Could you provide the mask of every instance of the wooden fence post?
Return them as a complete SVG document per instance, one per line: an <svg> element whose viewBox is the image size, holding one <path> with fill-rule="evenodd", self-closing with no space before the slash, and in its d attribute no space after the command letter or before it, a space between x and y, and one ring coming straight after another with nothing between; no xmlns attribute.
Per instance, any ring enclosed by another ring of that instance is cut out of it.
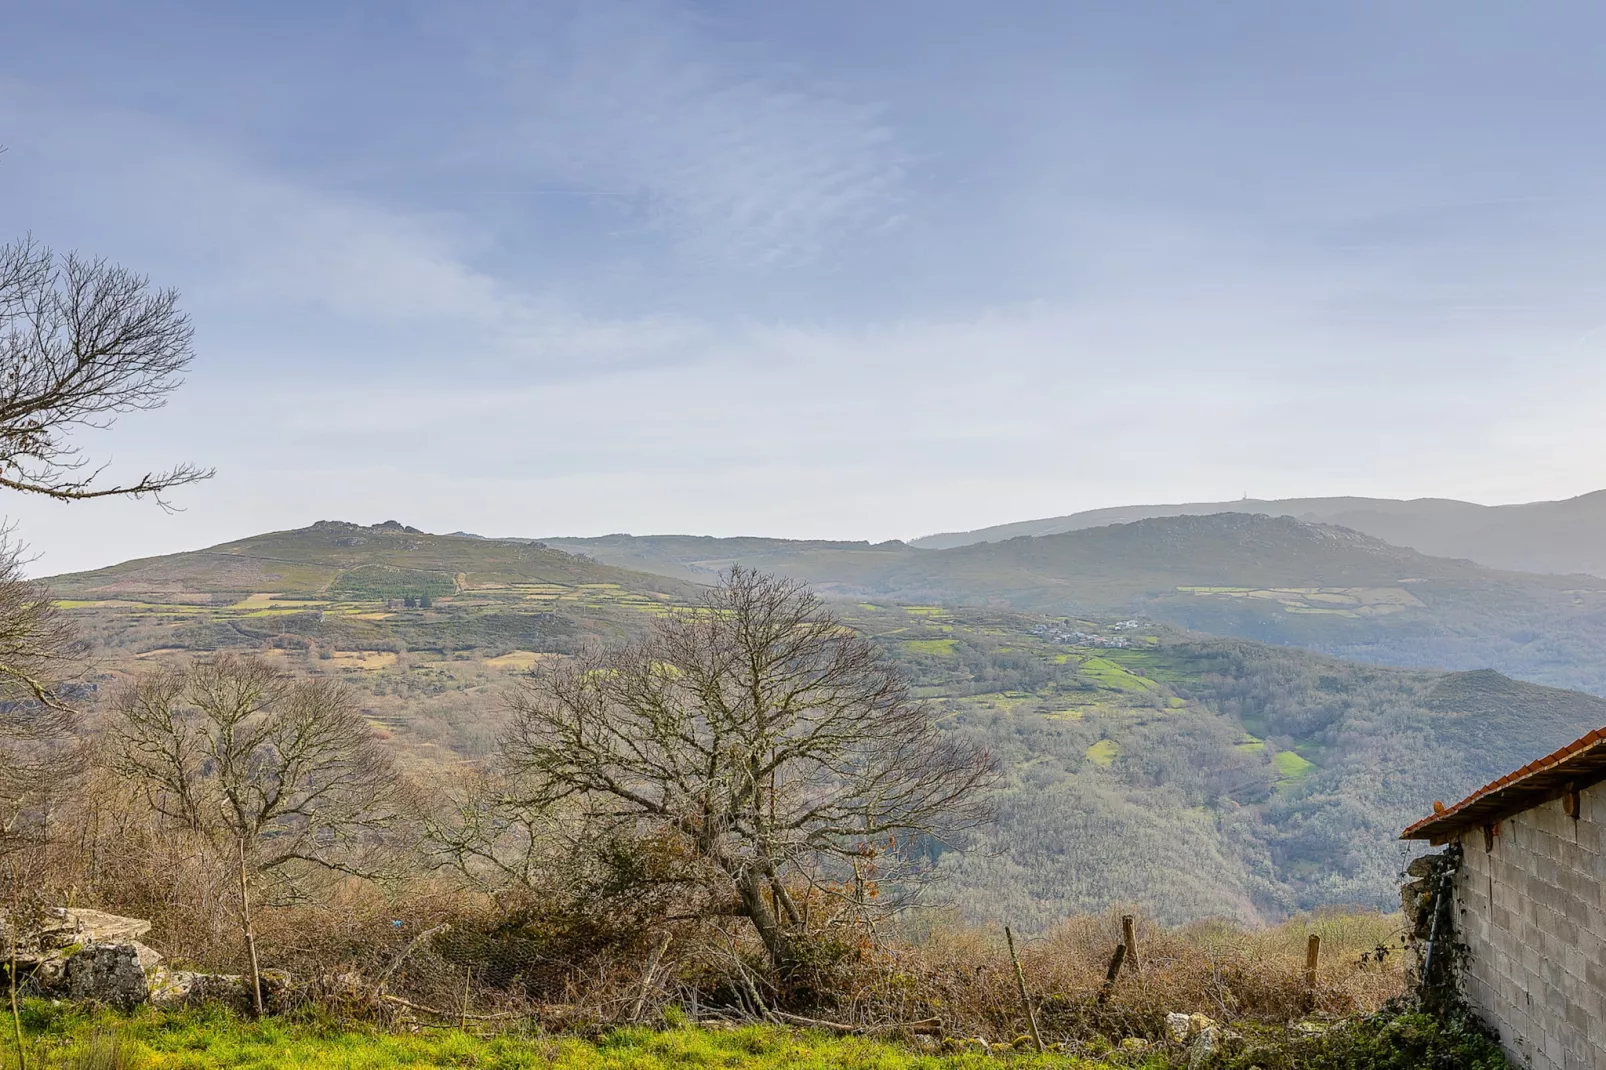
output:
<svg viewBox="0 0 1606 1070"><path fill-rule="evenodd" d="M1314 991L1316 984L1317 972L1320 950L1320 935L1312 932L1308 938L1305 972L1305 983L1308 990Z"/></svg>
<svg viewBox="0 0 1606 1070"><path fill-rule="evenodd" d="M1038 1051L1043 1052L1044 1046L1025 983L1023 972L1016 953L1011 927L1005 926L1006 940L1018 987L1020 998L1027 1017L1032 1038Z"/></svg>
<svg viewBox="0 0 1606 1070"><path fill-rule="evenodd" d="M1126 950L1125 959L1130 969L1141 970L1135 931L1135 920L1133 915L1122 915L1122 941Z"/></svg>
<svg viewBox="0 0 1606 1070"><path fill-rule="evenodd" d="M1097 998L1098 1003L1103 1004L1108 998L1118 977L1127 952L1125 943L1118 943L1115 949L1107 970L1106 980Z"/></svg>

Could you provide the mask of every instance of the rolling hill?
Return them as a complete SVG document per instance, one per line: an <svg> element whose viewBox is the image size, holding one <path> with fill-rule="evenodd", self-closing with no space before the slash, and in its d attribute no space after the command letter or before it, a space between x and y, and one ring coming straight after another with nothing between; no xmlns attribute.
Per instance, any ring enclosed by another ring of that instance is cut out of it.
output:
<svg viewBox="0 0 1606 1070"><path fill-rule="evenodd" d="M1116 507L916 539L910 545L926 549L945 549L982 542L999 542L1022 536L1048 535L1151 518L1231 512L1260 513L1346 527L1429 555L1469 559L1493 568L1558 574L1585 573L1606 577L1606 490L1564 500L1496 506L1433 498L1407 500L1348 497L1282 499Z"/></svg>
<svg viewBox="0 0 1606 1070"><path fill-rule="evenodd" d="M265 534L196 551L135 560L93 571L50 577L44 581L100 649L103 661L122 672L134 667L131 660L173 651L261 648L314 668L325 661L362 668L376 664L412 665L414 682L444 670L425 667L437 661L461 662L455 672L479 665L495 681L508 666L528 668L534 658L572 651L580 642L631 635L646 620L692 598L694 587L676 579L624 570L527 542L430 535L394 522L367 526L326 520L302 529Z"/></svg>
<svg viewBox="0 0 1606 1070"><path fill-rule="evenodd" d="M795 540L760 537L723 537L680 535L636 536L625 533L596 537L545 537L533 542L621 567L705 583L733 564L789 575L799 570L829 575L873 576L888 563L917 553L899 540L875 544L864 541Z"/></svg>
<svg viewBox="0 0 1606 1070"><path fill-rule="evenodd" d="M1279 517L1233 512L1202 516L1158 517L1061 533L926 551L903 543L857 544L613 536L603 540L552 540L563 547L619 566L673 569L677 575L706 577L732 561L794 576L838 597L999 606L1031 613L1133 613L1204 632L1293 645L1384 664L1461 669L1492 667L1521 679L1606 693L1606 581L1589 576L1554 576L1495 570L1464 560L1429 556L1349 529Z"/></svg>
<svg viewBox="0 0 1606 1070"><path fill-rule="evenodd" d="M501 590L506 584L537 582L571 585L633 583L658 592L684 591L684 585L645 575L635 575L526 540L494 540L429 534L393 521L368 526L336 521L321 521L306 528L264 534L195 551L129 561L98 570L49 577L46 582L65 598L114 598L126 594L167 602L214 603L271 588L282 598L306 601L336 599L349 590L361 587L371 572L380 592L400 597L428 589L437 593Z"/></svg>
<svg viewBox="0 0 1606 1070"><path fill-rule="evenodd" d="M1382 591L1389 580L1424 604L1386 611L1395 595L1368 595L1340 620L1363 623L1432 610L1438 589L1481 579L1507 600L1502 574L1423 557L1359 535L1285 521L1238 517L1167 521L941 553L884 545L681 539L658 542L660 558L696 577L731 556L841 575L862 587L878 581L894 591L837 602L840 613L902 663L946 730L972 735L998 753L1007 768L995 825L941 858L944 899L973 918L1039 929L1070 913L1130 902L1169 922L1220 914L1255 921L1329 903L1387 904L1401 859L1394 835L1438 798L1452 798L1606 722L1606 701L1482 671L1452 673L1363 665L1299 649L1187 632L1154 620L917 602L906 595L935 586L1052 608L1069 599L1142 601L1255 606L1300 621L1283 602L1239 592L1177 593L1179 578L1222 582L1254 563L1258 582L1293 583L1314 563L1351 591ZM696 596L692 583L605 564L525 541L434 536L394 524L324 524L52 579L68 613L97 647L92 680L104 695L119 678L202 650L254 649L299 673L343 679L358 691L367 717L414 768L439 771L490 752L504 719L503 694L532 668L589 640L627 637ZM1320 604L1315 592L1285 588L1291 605Z"/></svg>
<svg viewBox="0 0 1606 1070"><path fill-rule="evenodd" d="M1531 759L1606 722L1606 701L1580 693L1522 683L1489 671L1442 673L1367 666L1292 649L1089 619L1028 622L1014 615L914 607L903 633L880 634L929 686L954 729L975 734L1004 759L1008 773L998 800L998 824L966 849L943 858L952 878L943 894L972 916L1041 928L1070 913L1129 903L1175 922L1214 914L1265 921L1323 905L1355 903L1388 907L1405 857L1395 837L1406 823Z"/></svg>

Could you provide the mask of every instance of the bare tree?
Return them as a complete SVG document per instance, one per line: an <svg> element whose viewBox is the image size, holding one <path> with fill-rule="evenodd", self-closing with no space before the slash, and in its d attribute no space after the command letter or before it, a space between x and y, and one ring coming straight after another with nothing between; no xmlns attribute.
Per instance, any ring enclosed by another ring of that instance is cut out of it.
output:
<svg viewBox="0 0 1606 1070"><path fill-rule="evenodd" d="M261 991L252 915L255 894L266 880L284 889L301 866L372 876L382 833L395 824L402 799L397 775L346 687L330 681L292 679L262 658L225 655L159 671L137 681L117 698L114 729L119 770L141 785L152 809L167 820L203 837L238 867L241 927L252 972L255 1007L261 1011Z"/></svg>
<svg viewBox="0 0 1606 1070"><path fill-rule="evenodd" d="M809 921L798 893L832 896L865 907L869 866L880 886L889 889L918 876L925 868L918 842L978 818L981 790L996 774L991 756L937 729L924 706L912 698L903 676L867 639L845 627L801 584L733 567L694 612L667 617L650 638L616 653L592 653L538 675L513 700L515 719L501 749L512 770L526 779L524 806L539 808L570 800L592 815L655 837L670 837L727 910L749 918L772 964L784 977L798 962L798 941Z"/></svg>
<svg viewBox="0 0 1606 1070"><path fill-rule="evenodd" d="M212 471L185 464L126 483L98 485L105 466L94 466L70 440L74 431L108 427L118 414L161 407L193 356L191 323L178 307L176 291L152 289L148 279L101 260L57 254L30 238L0 247L0 487L64 500L151 495L161 502L165 491L209 477Z"/></svg>
<svg viewBox="0 0 1606 1070"><path fill-rule="evenodd" d="M46 590L22 577L23 563L19 547L0 531L0 851L10 850L28 839L23 828L43 813L41 796L68 773L78 758L72 735L77 719L60 695L60 684L83 655L83 644L76 639Z"/></svg>

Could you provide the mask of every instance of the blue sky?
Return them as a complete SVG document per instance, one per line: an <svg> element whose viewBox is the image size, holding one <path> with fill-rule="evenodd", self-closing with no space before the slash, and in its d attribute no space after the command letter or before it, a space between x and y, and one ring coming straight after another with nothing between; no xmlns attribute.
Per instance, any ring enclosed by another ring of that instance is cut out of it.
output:
<svg viewBox="0 0 1606 1070"><path fill-rule="evenodd" d="M109 4L61 1L6 12L0 94L0 232L107 256L182 290L199 339L192 375L170 405L88 441L126 472L185 459L218 467L217 479L179 495L180 514L139 503L5 503L47 573L334 518L522 535L678 531L885 539L1131 502L1348 493L1518 502L1606 487L1606 67L1597 60L1606 12L1591 4L810 2Z"/></svg>

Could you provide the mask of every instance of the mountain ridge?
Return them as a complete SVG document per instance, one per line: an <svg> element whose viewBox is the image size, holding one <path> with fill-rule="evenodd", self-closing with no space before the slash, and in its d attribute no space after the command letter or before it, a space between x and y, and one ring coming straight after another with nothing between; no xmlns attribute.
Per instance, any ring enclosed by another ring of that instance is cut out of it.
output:
<svg viewBox="0 0 1606 1070"><path fill-rule="evenodd" d="M1206 633L1293 645L1383 664L1454 669L1494 668L1536 682L1606 693L1606 672L1598 653L1606 644L1606 581L1590 575L1537 574L1489 568L1469 559L1432 556L1352 529L1254 513L1231 512L1203 516L1187 514L936 550L901 544L809 544L776 539L710 540L650 536L555 540L567 548L628 569L673 570L675 575L707 583L719 568L735 563L788 575L834 597L1006 607L1025 612L1141 614Z"/></svg>
<svg viewBox="0 0 1606 1070"><path fill-rule="evenodd" d="M1346 526L1433 556L1464 558L1493 568L1544 573L1606 575L1606 489L1559 500L1489 506L1445 498L1391 499L1346 496L1122 506L1083 511L1062 516L1013 522L960 532L941 533L910 540L910 545L924 549L949 549L981 542L1003 541L1022 535L1039 536L1152 518L1232 512L1257 513Z"/></svg>
<svg viewBox="0 0 1606 1070"><path fill-rule="evenodd" d="M302 528L263 533L190 551L133 559L103 568L44 577L40 581L63 597L114 596L123 591L148 596L228 596L262 592L277 584L282 595L326 594L343 573L356 568L380 568L450 577L453 588L513 578L583 583L632 582L663 590L678 588L679 583L658 573L636 573L525 539L495 539L431 534L393 520L367 526L345 521L321 520Z"/></svg>

